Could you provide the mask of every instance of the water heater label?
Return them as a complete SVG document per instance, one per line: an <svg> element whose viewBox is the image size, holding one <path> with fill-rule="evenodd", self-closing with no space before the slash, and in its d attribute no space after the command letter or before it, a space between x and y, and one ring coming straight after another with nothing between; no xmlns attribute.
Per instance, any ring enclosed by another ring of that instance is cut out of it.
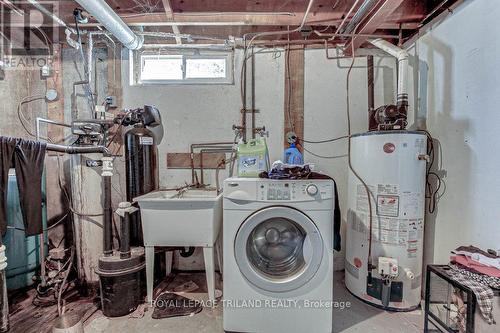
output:
<svg viewBox="0 0 500 333"><path fill-rule="evenodd" d="M368 206L368 196L365 188L364 185L360 184L357 186L356 207L357 212L367 212L369 211ZM376 188L374 186L368 185L370 192L374 194L377 192L375 192Z"/></svg>
<svg viewBox="0 0 500 333"><path fill-rule="evenodd" d="M399 194L399 185L395 184L378 184L377 187L377 192L378 194L397 195Z"/></svg>
<svg viewBox="0 0 500 333"><path fill-rule="evenodd" d="M154 142L153 137L141 136L139 141L140 145L153 145Z"/></svg>
<svg viewBox="0 0 500 333"><path fill-rule="evenodd" d="M399 215L399 196L395 195L378 195L377 198L377 212L379 216L396 217L400 216Z"/></svg>
<svg viewBox="0 0 500 333"><path fill-rule="evenodd" d="M406 246L408 238L408 225L407 220L398 219L396 218L381 217L374 219L372 231L372 238L373 240L381 243L393 245Z"/></svg>

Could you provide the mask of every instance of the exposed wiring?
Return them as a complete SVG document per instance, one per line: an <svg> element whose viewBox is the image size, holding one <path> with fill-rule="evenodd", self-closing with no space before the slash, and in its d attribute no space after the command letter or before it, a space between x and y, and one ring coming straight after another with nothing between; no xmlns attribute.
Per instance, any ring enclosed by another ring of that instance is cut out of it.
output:
<svg viewBox="0 0 500 333"><path fill-rule="evenodd" d="M84 76L87 77L89 72L89 65L85 56L83 49L83 45L82 43L80 29L78 24L78 20L76 15L74 15L75 27L75 28L77 35L77 41L79 45L79 50L82 60L84 72ZM90 82L86 82L88 83L84 84L84 88L87 98L88 105L90 109L91 114L93 114L95 110L95 103L93 94L91 89Z"/></svg>
<svg viewBox="0 0 500 333"><path fill-rule="evenodd" d="M105 215L102 213L93 214L83 213L76 211L73 207L71 198L65 187L64 187L61 175L61 164L60 160L61 154L56 154L58 167L58 184L61 190L65 197L66 201L68 205L68 208L72 213L81 217L97 217ZM89 219L88 221L100 227L102 227L103 226L96 221L94 221Z"/></svg>
<svg viewBox="0 0 500 333"><path fill-rule="evenodd" d="M55 260L51 262L49 258L45 258L43 264L47 270L51 271L51 275L47 279L45 285L38 284L36 288L37 292L32 302L33 305L42 307L51 306L57 304L58 312L59 316L64 313L62 302L62 294L67 291L68 287L67 281L72 267L75 254L74 248L71 248L71 256L62 264ZM62 273L64 277L61 276Z"/></svg>
<svg viewBox="0 0 500 333"><path fill-rule="evenodd" d="M347 74L346 81L346 110L347 118L348 140L348 165L350 170L361 183L363 186L366 192L368 204L369 229L368 232L368 249L367 262L368 276L371 280L371 270L373 269L372 258L372 232L373 222L372 201L372 197L375 202L375 198L371 190L367 184L361 176L357 172L354 168L352 164L351 143L352 137L351 128L350 105L350 97L349 93L350 83L350 75L355 62L355 53L354 44L355 43L351 42L351 54L352 60ZM370 280L367 282L371 284Z"/></svg>
<svg viewBox="0 0 500 333"><path fill-rule="evenodd" d="M29 119L28 120L24 114L23 115L22 108L23 104L30 103L34 101L40 100L44 100L45 99L45 95L32 95L34 96L29 96L25 97L18 103L17 110L17 114L21 124L24 129L27 133L28 134L33 137L37 137L36 136L33 132L32 126ZM28 128L29 124L32 128Z"/></svg>
<svg viewBox="0 0 500 333"><path fill-rule="evenodd" d="M133 110L128 110L125 114L120 121L120 122L117 127L115 132L109 141L106 146L106 147L110 148L109 147L114 141L116 137L120 131L120 130L123 126L123 122L132 111ZM121 149L121 146L120 147Z"/></svg>
<svg viewBox="0 0 500 333"><path fill-rule="evenodd" d="M297 139L299 143L300 142L309 143L313 144L317 144L328 143L337 141L349 138L349 136L347 135L343 135L345 136L342 136L330 139L320 140L319 141L307 140L299 138Z"/></svg>
<svg viewBox="0 0 500 333"><path fill-rule="evenodd" d="M67 280L71 269L72 267L74 255L74 248L71 248L71 255L69 259L68 260L69 265L65 272L64 277L59 289L57 304L58 308L58 313L61 317L64 313L64 306L65 305L61 304L63 300L62 297L63 291Z"/></svg>
<svg viewBox="0 0 500 333"><path fill-rule="evenodd" d="M266 36L289 34L294 32L298 32L302 29L305 24L310 11L313 5L314 0L309 0L306 10L304 13L301 23L298 27L292 30L291 31L288 27L287 31L270 31L257 33L248 33L243 36L244 42L244 46L245 44L243 55L244 53L242 65L241 72L246 71L246 65L248 58L248 51L252 46L253 42L258 38ZM246 85L247 83L242 74L240 77L240 85L242 88L244 84ZM246 102L243 97L244 94L242 92L242 109L245 109L245 104ZM252 34L253 36L247 44L247 37ZM243 111L246 112L246 110Z"/></svg>
<svg viewBox="0 0 500 333"><path fill-rule="evenodd" d="M428 139L427 152L429 159L426 171L426 194L425 196L428 201L428 211L431 215L435 212L439 195L439 192L442 186L442 180L440 176L436 172L432 171L433 166L435 161L435 155L434 140L431 134L426 130L421 130L426 134ZM434 189L432 183L431 179L435 177L436 185Z"/></svg>
<svg viewBox="0 0 500 333"><path fill-rule="evenodd" d="M58 225L62 222L68 217L69 213L66 213L57 221L50 226L45 229L43 229L44 232L52 229ZM12 226L7 226L7 229L10 229L17 230L25 232L26 230L25 228L21 228Z"/></svg>
<svg viewBox="0 0 500 333"><path fill-rule="evenodd" d="M303 148L303 150L316 157L324 159L333 159L346 157L348 155L344 154L339 155L327 156L321 155L313 152L304 147L300 142L297 142L297 145Z"/></svg>

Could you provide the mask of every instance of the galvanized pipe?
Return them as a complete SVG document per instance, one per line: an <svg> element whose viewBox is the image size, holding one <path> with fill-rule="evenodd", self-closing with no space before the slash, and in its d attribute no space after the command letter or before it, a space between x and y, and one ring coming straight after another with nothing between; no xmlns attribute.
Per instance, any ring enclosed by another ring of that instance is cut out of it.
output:
<svg viewBox="0 0 500 333"><path fill-rule="evenodd" d="M93 16L127 48L133 50L137 50L142 47L144 40L143 36L138 35L132 31L104 0L76 0L81 6Z"/></svg>
<svg viewBox="0 0 500 333"><path fill-rule="evenodd" d="M106 156L111 156L111 151L104 146L71 146L55 144L47 143L46 146L46 150L51 151L70 154L74 154L97 153L101 153Z"/></svg>

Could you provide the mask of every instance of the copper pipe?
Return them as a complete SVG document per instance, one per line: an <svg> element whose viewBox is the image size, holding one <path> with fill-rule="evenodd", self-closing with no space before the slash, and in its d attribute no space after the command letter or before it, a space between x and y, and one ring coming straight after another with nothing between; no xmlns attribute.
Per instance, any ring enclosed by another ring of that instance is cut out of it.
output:
<svg viewBox="0 0 500 333"><path fill-rule="evenodd" d="M209 149L201 149L200 152L200 177L201 185L203 186L205 185L204 180L204 175L203 158L203 154L206 153L210 154L223 153L231 153L235 152L235 151L232 146L228 147L225 147Z"/></svg>
<svg viewBox="0 0 500 333"><path fill-rule="evenodd" d="M255 111L255 64L254 49L252 46L252 50L251 71L251 109L252 107L251 114L251 121L252 131L251 135L252 139L255 139L255 135L256 135L255 131L256 125L256 121L255 116L256 118Z"/></svg>
<svg viewBox="0 0 500 333"><path fill-rule="evenodd" d="M232 145L235 143L233 142L211 142L207 143L195 143L190 145L190 152L191 166L192 180L192 184L195 184L195 176L194 157L194 149L197 148L215 148L216 146L225 145Z"/></svg>
<svg viewBox="0 0 500 333"><path fill-rule="evenodd" d="M246 38L244 41L244 50L245 48L243 63L242 73L243 87L242 98L243 100L241 114L241 135L243 142L246 142L247 126L246 118L247 118L246 112L247 106L247 68L246 49L247 51Z"/></svg>

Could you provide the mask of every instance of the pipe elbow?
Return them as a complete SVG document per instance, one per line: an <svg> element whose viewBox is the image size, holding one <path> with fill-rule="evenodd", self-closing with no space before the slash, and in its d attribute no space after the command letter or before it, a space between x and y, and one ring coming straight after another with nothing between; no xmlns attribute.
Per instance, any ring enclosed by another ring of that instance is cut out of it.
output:
<svg viewBox="0 0 500 333"><path fill-rule="evenodd" d="M386 52L394 57L399 61L406 60L409 58L409 54L406 50L399 47L389 42L382 38L378 38L374 39L369 39L368 41L373 45Z"/></svg>
<svg viewBox="0 0 500 333"><path fill-rule="evenodd" d="M408 60L409 58L409 54L406 50L402 49L400 49L396 58L397 58L398 62Z"/></svg>
<svg viewBox="0 0 500 333"><path fill-rule="evenodd" d="M124 45L126 47L131 50L137 50L141 49L144 43L144 36L140 35L135 35L133 39L128 43Z"/></svg>

